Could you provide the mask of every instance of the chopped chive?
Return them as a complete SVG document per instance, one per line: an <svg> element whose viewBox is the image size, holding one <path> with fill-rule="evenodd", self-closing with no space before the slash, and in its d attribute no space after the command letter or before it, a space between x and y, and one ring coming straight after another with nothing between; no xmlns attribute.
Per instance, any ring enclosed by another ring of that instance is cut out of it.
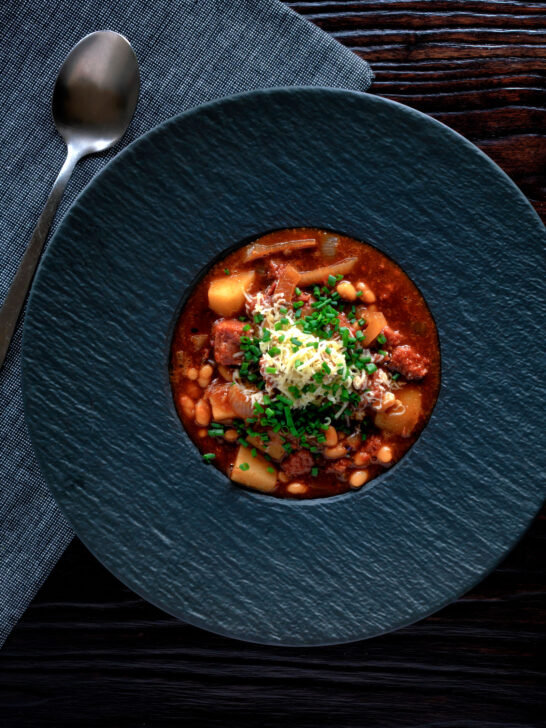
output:
<svg viewBox="0 0 546 728"><path fill-rule="evenodd" d="M387 351L383 350L384 349L379 349L378 352L379 355L383 356L387 356Z"/></svg>
<svg viewBox="0 0 546 728"><path fill-rule="evenodd" d="M373 373L377 370L377 366L373 363L369 363L365 365L365 369L368 374L372 374Z"/></svg>
<svg viewBox="0 0 546 728"><path fill-rule="evenodd" d="M272 473L276 472L275 471L273 467L269 466L267 468L267 472Z"/></svg>
<svg viewBox="0 0 546 728"><path fill-rule="evenodd" d="M357 297L361 297L363 294L363 292L361 291L357 291L356 294Z"/></svg>
<svg viewBox="0 0 546 728"><path fill-rule="evenodd" d="M401 375L397 372L391 375L393 376L391 377L393 381L397 381Z"/></svg>
<svg viewBox="0 0 546 728"><path fill-rule="evenodd" d="M250 469L250 465L246 462L239 464L239 467L242 471L246 471Z"/></svg>
<svg viewBox="0 0 546 728"><path fill-rule="evenodd" d="M284 409L285 418L289 428L291 431L295 431L295 428L291 413L290 408L286 407ZM287 449L286 446L285 449Z"/></svg>
<svg viewBox="0 0 546 728"><path fill-rule="evenodd" d="M245 332L250 330L251 328L250 324L246 324L243 328L244 333Z"/></svg>
<svg viewBox="0 0 546 728"><path fill-rule="evenodd" d="M267 367L266 366L265 372L269 374L275 374L276 372L276 368L271 366Z"/></svg>
<svg viewBox="0 0 546 728"><path fill-rule="evenodd" d="M203 460L207 463L215 459L216 455L213 453L207 453L203 455Z"/></svg>
<svg viewBox="0 0 546 728"><path fill-rule="evenodd" d="M380 333L377 337L377 339L378 343L383 344L385 344L387 340L385 335L382 333Z"/></svg>
<svg viewBox="0 0 546 728"><path fill-rule="evenodd" d="M311 474L314 478L315 477L318 475L318 469L317 467L313 467L311 470Z"/></svg>
<svg viewBox="0 0 546 728"><path fill-rule="evenodd" d="M295 289L295 294L298 296L300 296L302 292L301 291L297 286Z"/></svg>
<svg viewBox="0 0 546 728"><path fill-rule="evenodd" d="M333 287L336 282L336 277L332 275L329 275L328 278L327 282L330 287Z"/></svg>
<svg viewBox="0 0 546 728"><path fill-rule="evenodd" d="M251 451L251 455L253 458L257 457L257 452L256 448L252 448Z"/></svg>
<svg viewBox="0 0 546 728"><path fill-rule="evenodd" d="M227 268L225 268L224 271L225 275L230 275L230 270Z"/></svg>

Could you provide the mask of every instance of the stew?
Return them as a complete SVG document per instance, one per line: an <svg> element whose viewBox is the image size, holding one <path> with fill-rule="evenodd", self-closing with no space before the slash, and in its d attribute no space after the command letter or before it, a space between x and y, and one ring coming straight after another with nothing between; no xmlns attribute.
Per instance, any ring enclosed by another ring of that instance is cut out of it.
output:
<svg viewBox="0 0 546 728"><path fill-rule="evenodd" d="M416 440L434 408L440 381L439 345L435 324L422 295L401 268L377 249L352 238L317 229L301 228L272 232L239 249L217 263L195 287L178 320L172 342L170 372L175 404L184 427L204 458L238 484L280 497L313 498L334 495L360 487L397 462Z"/></svg>

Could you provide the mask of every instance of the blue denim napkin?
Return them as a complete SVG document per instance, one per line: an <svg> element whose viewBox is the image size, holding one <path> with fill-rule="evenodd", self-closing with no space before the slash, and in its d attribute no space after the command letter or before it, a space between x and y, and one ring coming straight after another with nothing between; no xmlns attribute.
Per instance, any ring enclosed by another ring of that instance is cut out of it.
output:
<svg viewBox="0 0 546 728"><path fill-rule="evenodd" d="M114 29L130 39L140 63L142 88L136 114L120 146L103 156L88 158L78 165L65 194L57 222L81 189L121 147L171 115L212 99L255 88L294 85L330 86L366 90L373 77L367 64L277 0L157 0L149 4L134 0L59 0L49 3L21 0L15 3L0 3L0 299L2 303L49 191L64 158L64 146L53 125L50 114L50 98L58 69L69 50L84 35L98 29ZM72 531L55 504L37 466L24 422L20 381L21 328L20 324L0 377L0 647L73 536Z"/></svg>

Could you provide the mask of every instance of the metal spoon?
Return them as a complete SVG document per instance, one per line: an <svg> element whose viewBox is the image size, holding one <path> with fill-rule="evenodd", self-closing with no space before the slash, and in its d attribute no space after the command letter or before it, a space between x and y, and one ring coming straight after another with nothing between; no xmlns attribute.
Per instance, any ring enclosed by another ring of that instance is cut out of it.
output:
<svg viewBox="0 0 546 728"><path fill-rule="evenodd" d="M75 45L61 67L54 90L52 102L53 119L57 129L67 145L67 157L53 186L0 312L0 369L3 364L20 314L35 273L56 210L76 163L83 157L109 148L122 137L133 115L139 94L140 80L138 63L130 43L121 35L112 31L98 31L86 36Z"/></svg>

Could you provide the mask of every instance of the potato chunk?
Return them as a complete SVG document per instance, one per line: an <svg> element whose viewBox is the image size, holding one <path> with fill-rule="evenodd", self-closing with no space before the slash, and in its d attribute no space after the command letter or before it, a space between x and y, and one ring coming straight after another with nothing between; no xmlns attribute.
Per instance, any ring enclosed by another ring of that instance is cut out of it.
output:
<svg viewBox="0 0 546 728"><path fill-rule="evenodd" d="M282 444L280 435L277 433L270 432L269 440L267 444L264 444L261 438L257 436L251 436L246 438L252 445L265 452L272 458L277 461L281 461L286 454L286 452Z"/></svg>
<svg viewBox="0 0 546 728"><path fill-rule="evenodd" d="M254 270L228 276L211 281L208 291L208 299L209 307L216 313L224 317L230 317L239 313L243 308L245 301L245 293L250 287L254 281L255 275Z"/></svg>
<svg viewBox="0 0 546 728"><path fill-rule="evenodd" d="M241 445L238 451L231 475L231 479L239 483L263 492L271 492L275 487L277 479L277 470L263 456L257 453L256 457L253 457L250 449ZM242 470L240 466L244 466Z"/></svg>
<svg viewBox="0 0 546 728"><path fill-rule="evenodd" d="M207 389L207 396L211 406L212 412L212 417L213 421L218 422L234 418L236 414L231 405L229 399L229 391L232 384L228 383L219 384L215 383Z"/></svg>
<svg viewBox="0 0 546 728"><path fill-rule="evenodd" d="M367 326L364 332L365 337L362 344L367 347L372 343L381 332L384 327L387 326L387 322L383 313L375 311L368 311L363 315L367 323Z"/></svg>
<svg viewBox="0 0 546 728"><path fill-rule="evenodd" d="M396 392L396 397L402 404L403 408L397 404L385 411L378 412L375 418L375 425L380 429L394 434L398 434L407 437L411 434L417 423L421 412L421 391L416 387L408 385Z"/></svg>

